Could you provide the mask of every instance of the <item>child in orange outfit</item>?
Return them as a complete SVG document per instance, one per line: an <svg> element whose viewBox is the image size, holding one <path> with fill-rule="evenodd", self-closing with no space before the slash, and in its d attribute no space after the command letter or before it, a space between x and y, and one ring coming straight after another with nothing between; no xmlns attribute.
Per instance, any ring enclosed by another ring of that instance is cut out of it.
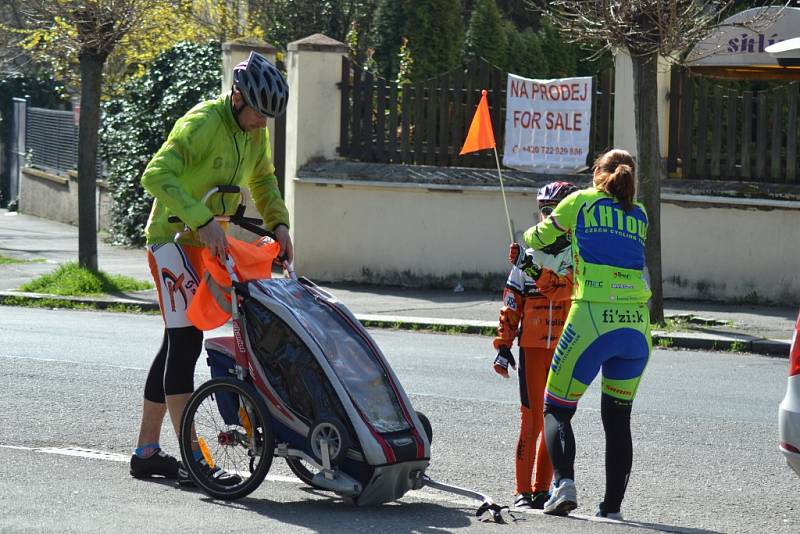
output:
<svg viewBox="0 0 800 534"><path fill-rule="evenodd" d="M503 301L497 333L493 343L498 353L494 363L494 371L508 379L508 366L517 367L510 349L518 336L520 408L521 420L515 460L516 492L515 508L542 509L547 499L553 471L544 440L539 438L543 427L543 395L552 357L570 307L573 281L572 269L573 265L569 238L563 238L541 251L527 250L534 258L534 264L524 270L512 266L503 294ZM540 221L547 217L558 202L577 189L573 184L566 182L554 182L542 187L537 196Z"/></svg>

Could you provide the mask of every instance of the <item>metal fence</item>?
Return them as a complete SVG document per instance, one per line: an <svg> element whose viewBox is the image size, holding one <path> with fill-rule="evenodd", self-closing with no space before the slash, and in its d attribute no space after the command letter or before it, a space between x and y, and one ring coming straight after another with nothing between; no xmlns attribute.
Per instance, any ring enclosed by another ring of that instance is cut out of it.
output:
<svg viewBox="0 0 800 534"><path fill-rule="evenodd" d="M22 168L29 166L56 174L64 175L71 171L77 171L79 138L74 111L56 110L29 106L27 99L14 98L14 120L10 169L11 184L9 197L14 200L18 195L18 176ZM102 174L103 169L102 162L98 156L97 167L98 177Z"/></svg>
<svg viewBox="0 0 800 534"><path fill-rule="evenodd" d="M26 147L28 164L42 169L62 173L76 169L78 160L78 132L75 125L73 112L31 107L27 109Z"/></svg>
<svg viewBox="0 0 800 534"><path fill-rule="evenodd" d="M340 85L342 110L339 154L350 159L368 162L401 163L424 165L473 167L494 167L494 155L485 151L458 156L483 89L487 89L490 111L500 154L505 133L506 72L479 58L459 68L423 82L401 86L374 75L344 58ZM605 71L595 79L592 115L590 150L587 159L589 165L596 153L610 148L612 132L613 77L611 71Z"/></svg>

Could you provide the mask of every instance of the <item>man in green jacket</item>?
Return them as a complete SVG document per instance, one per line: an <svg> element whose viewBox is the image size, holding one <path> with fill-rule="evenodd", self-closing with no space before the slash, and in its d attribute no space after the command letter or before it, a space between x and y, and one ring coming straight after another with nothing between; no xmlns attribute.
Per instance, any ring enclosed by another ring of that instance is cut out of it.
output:
<svg viewBox="0 0 800 534"><path fill-rule="evenodd" d="M293 247L289 232L288 212L279 191L271 156L267 118L284 114L288 97L288 86L282 74L263 56L252 51L248 59L234 68L232 89L229 94L197 105L176 122L166 141L149 163L142 176L142 185L155 198L146 229L148 262L157 287L160 307L165 325L162 344L151 366L145 385L142 417L137 444L130 465L131 475L138 478L157 476L188 481L188 474L177 459L162 451L159 442L162 423L167 410L177 436L182 413L194 389L193 379L196 361L202 349L203 333L192 325L187 316L187 311L200 281L200 252L204 246L223 260L227 246L224 228L214 219L214 215L232 215L240 203L238 194L215 194L206 205L200 199L210 188L222 185L247 186L267 228L274 232L288 262L293 261ZM236 485L240 477L207 465L208 474L220 483ZM190 230L175 243L174 237L185 226ZM181 222L169 222L169 216L177 216Z"/></svg>

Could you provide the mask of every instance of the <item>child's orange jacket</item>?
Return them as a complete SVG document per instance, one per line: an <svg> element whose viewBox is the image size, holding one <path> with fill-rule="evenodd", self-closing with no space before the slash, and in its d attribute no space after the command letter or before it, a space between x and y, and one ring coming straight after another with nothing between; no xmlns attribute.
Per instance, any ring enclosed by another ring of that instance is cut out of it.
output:
<svg viewBox="0 0 800 534"><path fill-rule="evenodd" d="M495 349L505 346L511 348L515 339L519 336L518 345L523 348L543 348L554 349L558 341L571 305L571 299L573 284L573 275L571 249L567 246L554 254L528 249L527 253L533 255L535 261L543 267L540 277L535 280L518 268L512 267L503 294L503 306L500 313L497 335L493 342Z"/></svg>

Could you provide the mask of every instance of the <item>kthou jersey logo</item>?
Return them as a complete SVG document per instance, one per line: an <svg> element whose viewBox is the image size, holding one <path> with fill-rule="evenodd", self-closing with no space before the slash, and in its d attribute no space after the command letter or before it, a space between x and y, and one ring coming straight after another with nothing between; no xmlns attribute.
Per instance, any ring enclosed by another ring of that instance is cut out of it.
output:
<svg viewBox="0 0 800 534"><path fill-rule="evenodd" d="M582 207L582 211L585 233L602 232L612 233L633 239L638 239L643 244L647 234L647 222L633 215L629 215L621 209L608 205L597 204L590 206L586 205Z"/></svg>

